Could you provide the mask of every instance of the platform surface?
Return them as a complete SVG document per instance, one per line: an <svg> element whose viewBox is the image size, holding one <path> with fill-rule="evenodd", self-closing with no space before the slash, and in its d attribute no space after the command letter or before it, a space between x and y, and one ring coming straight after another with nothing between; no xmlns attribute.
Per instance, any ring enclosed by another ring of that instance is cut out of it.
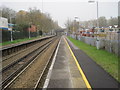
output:
<svg viewBox="0 0 120 90"><path fill-rule="evenodd" d="M118 90L119 86L119 83L108 73L92 59L85 53L74 45L71 41L66 38L68 37L63 36L61 39L57 54L56 55L55 62L51 71L51 76L48 78L49 82L47 86L47 88L82 88L87 89L87 85L84 78L83 78L77 65L76 64L75 60L72 55L69 48L68 47L70 47L75 57L87 80L89 84L92 89L104 88L108 88L114 90ZM69 45L69 46L66 45L65 38Z"/></svg>
<svg viewBox="0 0 120 90"><path fill-rule="evenodd" d="M73 57L72 56L66 43L64 39L64 37L62 37L60 43L56 58L54 65L52 70L51 77L49 77L49 83L47 87L48 88L86 88L86 86L80 73L77 66L76 65L76 64Z"/></svg>

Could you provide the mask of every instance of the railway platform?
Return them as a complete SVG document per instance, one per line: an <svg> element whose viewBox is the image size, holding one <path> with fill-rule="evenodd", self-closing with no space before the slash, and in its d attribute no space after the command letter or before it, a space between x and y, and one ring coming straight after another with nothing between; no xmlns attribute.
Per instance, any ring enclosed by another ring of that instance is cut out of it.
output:
<svg viewBox="0 0 120 90"><path fill-rule="evenodd" d="M64 36L63 36L60 41L57 49L54 56L52 64L50 68L43 88L82 88L92 90L90 89L99 88L111 88L113 90L118 90L119 87L117 86L119 85L117 81L112 77L102 68L97 64L85 53L78 48Z"/></svg>
<svg viewBox="0 0 120 90"><path fill-rule="evenodd" d="M49 70L49 72L43 88L86 88L85 82L84 81L78 69L78 67L77 67L73 57L72 56L67 45L64 37L62 37L58 47L59 47L55 56L53 60L53 62Z"/></svg>

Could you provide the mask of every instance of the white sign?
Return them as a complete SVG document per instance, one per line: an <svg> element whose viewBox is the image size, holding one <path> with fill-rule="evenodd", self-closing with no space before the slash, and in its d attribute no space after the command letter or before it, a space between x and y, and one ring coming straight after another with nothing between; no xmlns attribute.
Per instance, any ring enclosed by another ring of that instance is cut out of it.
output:
<svg viewBox="0 0 120 90"><path fill-rule="evenodd" d="M12 28L8 28L9 31L12 31Z"/></svg>
<svg viewBox="0 0 120 90"><path fill-rule="evenodd" d="M8 19L6 18L0 17L0 27L3 28L8 28Z"/></svg>

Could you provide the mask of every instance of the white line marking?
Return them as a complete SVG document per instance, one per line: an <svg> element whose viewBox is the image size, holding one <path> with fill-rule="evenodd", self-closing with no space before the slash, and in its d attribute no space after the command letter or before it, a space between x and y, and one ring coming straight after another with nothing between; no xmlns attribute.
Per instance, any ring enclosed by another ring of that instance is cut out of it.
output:
<svg viewBox="0 0 120 90"><path fill-rule="evenodd" d="M71 43L71 46L75 49L80 49L74 45L68 38L66 38L68 41L70 45Z"/></svg>
<svg viewBox="0 0 120 90"><path fill-rule="evenodd" d="M48 74L43 87L43 90L48 87L48 86L50 79L52 71L56 58L58 51L61 41L61 38L59 42L59 43L55 52L55 55L54 55L52 63L48 72Z"/></svg>

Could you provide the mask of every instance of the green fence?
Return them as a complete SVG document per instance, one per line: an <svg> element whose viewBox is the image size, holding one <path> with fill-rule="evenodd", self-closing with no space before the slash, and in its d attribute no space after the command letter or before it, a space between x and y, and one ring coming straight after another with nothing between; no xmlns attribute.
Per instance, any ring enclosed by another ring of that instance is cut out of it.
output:
<svg viewBox="0 0 120 90"><path fill-rule="evenodd" d="M20 32L16 31L13 31L12 34L13 40L21 39L28 38L29 38L29 32L27 31ZM2 30L1 32L0 30L1 36L0 37L2 37L2 42L10 41L11 39L11 31L6 30ZM38 35L42 35L42 34L41 30L40 32L36 33L38 32L30 32L30 36L33 37L37 37ZM0 43L1 43L1 42L0 41Z"/></svg>

